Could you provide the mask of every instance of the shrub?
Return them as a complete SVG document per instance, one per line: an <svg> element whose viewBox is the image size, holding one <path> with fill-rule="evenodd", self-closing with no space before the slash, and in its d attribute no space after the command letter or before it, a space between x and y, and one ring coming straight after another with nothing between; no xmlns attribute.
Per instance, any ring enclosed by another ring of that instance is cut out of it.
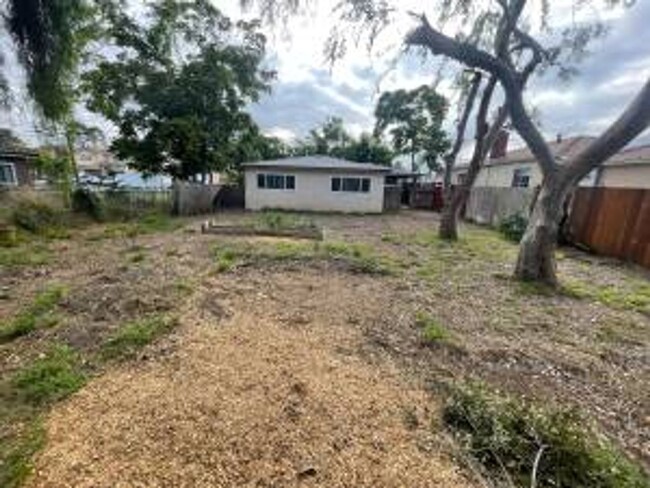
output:
<svg viewBox="0 0 650 488"><path fill-rule="evenodd" d="M103 208L101 200L97 194L88 189L82 188L77 188L72 195L72 205L73 211L86 215L96 220L101 220L104 216Z"/></svg>
<svg viewBox="0 0 650 488"><path fill-rule="evenodd" d="M463 447L494 477L499 480L509 479L517 486L530 487L536 458L540 456L536 470L537 488L561 487L640 488L649 486L650 479L609 442L584 427L584 419L574 410L556 410L542 409L522 401L500 395L479 384L472 384L455 388L443 412L443 421L453 431Z"/></svg>
<svg viewBox="0 0 650 488"><path fill-rule="evenodd" d="M55 346L47 352L44 358L38 360L32 365L16 373L12 380L12 385L19 397L31 404L38 405L62 399L78 390L85 382L85 377L80 368L80 360L77 354L70 348L66 346Z"/></svg>
<svg viewBox="0 0 650 488"><path fill-rule="evenodd" d="M53 229L58 229L62 224L61 212L44 203L26 199L18 202L13 211L12 219L16 226L33 233L46 234Z"/></svg>
<svg viewBox="0 0 650 488"><path fill-rule="evenodd" d="M520 242L525 232L528 225L528 220L522 213L515 213L503 219L499 224L499 231L509 240L516 242Z"/></svg>

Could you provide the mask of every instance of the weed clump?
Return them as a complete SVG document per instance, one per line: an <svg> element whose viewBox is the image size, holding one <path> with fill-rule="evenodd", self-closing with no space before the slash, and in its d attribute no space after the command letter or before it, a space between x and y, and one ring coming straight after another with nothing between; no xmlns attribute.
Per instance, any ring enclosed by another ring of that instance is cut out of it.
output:
<svg viewBox="0 0 650 488"><path fill-rule="evenodd" d="M12 221L17 227L32 233L47 236L54 236L60 233L63 225L62 213L51 206L45 203L29 199L21 199L16 205L12 213Z"/></svg>
<svg viewBox="0 0 650 488"><path fill-rule="evenodd" d="M501 220L498 227L499 231L503 234L505 238L517 243L521 241L528 225L528 219L521 213L515 213Z"/></svg>
<svg viewBox="0 0 650 488"><path fill-rule="evenodd" d="M26 368L16 373L12 380L12 386L19 397L24 401L33 405L39 405L56 401L64 398L78 390L85 382L85 375L81 372L79 356L70 348L66 346L55 346L48 351L45 356Z"/></svg>
<svg viewBox="0 0 650 488"><path fill-rule="evenodd" d="M534 475L536 479L535 487L543 488L560 487L641 488L649 486L650 480L639 467L635 465L610 443L584 426L584 421L576 410L546 410L489 390L484 385L471 384L455 388L443 412L443 422L453 432L463 448L483 467L489 476L499 482L506 482L511 486L532 487L531 480Z"/></svg>
<svg viewBox="0 0 650 488"><path fill-rule="evenodd" d="M437 320L425 313L418 313L416 317L416 324L422 331L422 336L425 341L432 344L437 343L442 343L451 342L452 336L448 329Z"/></svg>
<svg viewBox="0 0 650 488"><path fill-rule="evenodd" d="M123 326L104 343L101 349L101 354L104 359L121 359L133 357L138 350L152 342L158 337L170 330L176 325L176 320L173 318L157 315L127 323Z"/></svg>
<svg viewBox="0 0 650 488"><path fill-rule="evenodd" d="M47 288L35 297L33 302L23 310L19 312L16 317L6 322L0 324L0 343L7 342L41 328L51 327L57 323L60 318L52 312L65 296L67 292L66 288L58 285Z"/></svg>

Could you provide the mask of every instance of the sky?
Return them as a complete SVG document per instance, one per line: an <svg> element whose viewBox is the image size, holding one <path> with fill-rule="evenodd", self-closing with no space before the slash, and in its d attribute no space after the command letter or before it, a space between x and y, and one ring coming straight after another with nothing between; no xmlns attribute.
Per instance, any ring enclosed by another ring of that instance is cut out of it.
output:
<svg viewBox="0 0 650 488"><path fill-rule="evenodd" d="M322 49L333 28L343 28L332 8L339 0L311 0L310 6L300 14L273 26L265 25L263 29L268 38L267 66L277 71L277 78L273 84L272 92L250 107L253 116L265 133L290 141L303 137L330 116L342 117L350 132L356 135L364 131L371 131L374 124L373 109L381 91L415 87L434 82L442 61L431 56L403 53L402 38L416 24L408 11L421 12L423 3L419 0L394 0L398 7L393 21L377 39L372 50L368 49L365 37L355 46L356 29L347 32L349 49L345 56L332 65L326 62ZM590 48L591 54L578 66L580 73L571 83L562 82L553 74L535 79L526 94L527 105L534 107L543 132L550 140L560 133L565 137L580 135L596 135L614 120L650 75L650 0L639 0L631 9L603 10L595 7L577 14L561 6L572 2L552 2L557 10L551 20L560 26L570 18L599 18L607 22L611 29L607 37L593 43ZM22 74L10 51L8 38L0 36L0 47L6 55L5 70L13 81L16 102L10 112L0 112L0 127L9 127L34 144L37 139L33 126L33 118L21 86ZM453 99L451 80L458 65L446 61L437 89ZM233 18L254 17L255 11L241 12L238 0L217 0L216 5ZM80 109L79 116L85 121L100 126L109 136L115 132L110 124ZM452 133L456 113L453 105L445 125ZM650 143L650 131L646 131L634 143ZM436 12L428 12L432 19Z"/></svg>

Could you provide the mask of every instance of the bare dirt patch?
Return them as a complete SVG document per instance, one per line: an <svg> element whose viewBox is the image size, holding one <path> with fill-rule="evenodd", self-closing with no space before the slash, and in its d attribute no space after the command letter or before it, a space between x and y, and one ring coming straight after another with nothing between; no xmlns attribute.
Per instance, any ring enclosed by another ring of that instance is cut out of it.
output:
<svg viewBox="0 0 650 488"><path fill-rule="evenodd" d="M358 306L357 296L380 289L375 280L335 273L322 280L320 274L307 271L275 276L275 294L256 286L272 275L252 273L208 281L196 305L185 312L177 351L163 360L122 367L99 378L50 416L48 423L48 447L38 459L36 473L29 486L195 486L470 486L441 450L429 424L439 406L421 389L404 378L393 364L371 365L353 353L364 337L346 322L367 316L374 303ZM223 320L206 319L202 311L204 304L226 293L228 297L222 305L233 315ZM287 310L283 297L296 292L303 309Z"/></svg>

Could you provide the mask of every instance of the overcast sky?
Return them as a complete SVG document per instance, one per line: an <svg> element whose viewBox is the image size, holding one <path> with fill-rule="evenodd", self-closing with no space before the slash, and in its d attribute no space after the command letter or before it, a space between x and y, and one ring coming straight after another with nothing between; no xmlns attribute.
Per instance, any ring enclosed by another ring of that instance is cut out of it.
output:
<svg viewBox="0 0 650 488"><path fill-rule="evenodd" d="M380 91L401 88L412 88L434 81L440 60L400 54L402 38L414 24L406 11L421 11L422 0L402 0L394 2L403 13L379 39L371 53L363 45L351 48L346 56L331 67L325 62L323 47L332 27L341 25L331 11L338 0L312 0L312 6L302 15L290 19L287 24L264 28L269 39L267 64L278 73L272 92L251 108L255 119L265 132L289 140L302 137L329 116L343 117L350 131L356 134L373 128L373 109ZM535 80L527 95L527 101L538 110L543 131L550 138L559 132L566 136L587 134L595 135L613 121L650 75L650 0L642 0L629 10L590 11L589 15L601 17L612 26L608 37L591 44L591 55L579 65L580 75L567 85L551 75ZM19 88L21 76L14 59L9 54L5 66L14 82L17 102L11 112L0 113L0 126L12 128L22 136L34 141L32 118ZM242 14L238 6L239 0L223 0L215 3L232 17L251 16L250 12ZM438 87L446 95L451 95L449 78L456 66L449 62L444 72L449 75ZM110 134L112 128L106 123L83 115ZM635 143L650 142L650 132L646 131ZM556 22L566 20L567 12L562 10L554 17ZM3 53L9 52L7 38L0 38ZM452 128L455 114L453 109L446 126Z"/></svg>

